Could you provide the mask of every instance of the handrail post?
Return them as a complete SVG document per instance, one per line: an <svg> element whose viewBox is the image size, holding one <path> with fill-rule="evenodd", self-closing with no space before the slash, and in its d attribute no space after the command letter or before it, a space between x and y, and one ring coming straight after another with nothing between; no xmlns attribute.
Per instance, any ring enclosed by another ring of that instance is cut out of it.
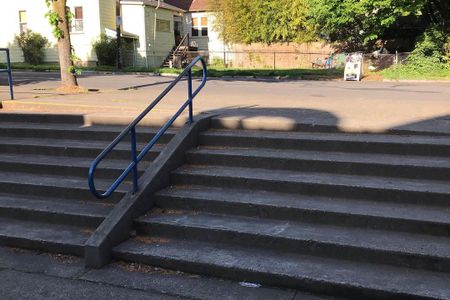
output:
<svg viewBox="0 0 450 300"><path fill-rule="evenodd" d="M7 47L6 49L4 49L6 53L6 60L8 77L8 81L10 92L10 96L11 100L14 100L13 83L11 67L10 56L10 51Z"/></svg>
<svg viewBox="0 0 450 300"><path fill-rule="evenodd" d="M138 164L157 142L166 131L185 110L189 105L189 124L193 124L193 100L205 85L207 80L207 67L205 62L199 55L182 72L146 109L111 142L97 157L91 164L88 175L88 181L89 187L93 195L100 199L105 199L109 197L125 179L127 179L131 172L133 184L132 191L133 194L137 192L139 188L138 183ZM141 150L138 155L137 148L136 125L173 89L175 85L185 78L188 75L188 98L178 110L175 114ZM132 161L125 169L122 173L104 193L99 193L95 187L94 178L94 174L96 169L99 164L129 133L131 144L131 157ZM193 88L193 76L191 68L195 66L200 60L203 68L202 80L194 92Z"/></svg>
<svg viewBox="0 0 450 300"><path fill-rule="evenodd" d="M133 195L136 191L137 193L138 185L138 168L137 153L137 149L136 132L135 127L132 127L130 131L131 143L131 157L134 164L135 164L132 170L133 184L133 190L132 188Z"/></svg>
<svg viewBox="0 0 450 300"><path fill-rule="evenodd" d="M192 89L192 69L189 69L188 74L188 90L189 108L189 124L192 124L193 122L193 108Z"/></svg>

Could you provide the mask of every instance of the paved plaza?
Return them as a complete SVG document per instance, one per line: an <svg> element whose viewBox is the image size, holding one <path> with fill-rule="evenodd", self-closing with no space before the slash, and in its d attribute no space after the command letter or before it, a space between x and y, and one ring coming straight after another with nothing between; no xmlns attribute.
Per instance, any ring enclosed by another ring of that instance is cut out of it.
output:
<svg viewBox="0 0 450 300"><path fill-rule="evenodd" d="M156 193L156 209L133 221L141 228L131 231L130 239L113 248L113 261L102 269L87 269L84 258L0 246L0 299L334 299L330 295L382 297L388 295L446 298L449 294L448 276L442 269L448 268L448 240L434 234L448 234L448 199L450 116L450 84L439 82L365 82L315 81L239 78L210 79L205 88L194 101L195 115L210 114L210 128L197 136L202 142L180 154L188 161L170 173L170 186ZM0 196L0 237L7 245L56 252L68 248L81 255L87 237L109 216L114 205L86 201L86 175L89 162L173 81L173 77L133 74L107 74L85 73L78 80L86 92L74 94L58 92L59 73L14 72L16 100L9 100L7 81L0 77L1 122L0 187L4 187ZM186 82L182 81L142 123L159 126L169 119L186 99ZM118 149L114 164L106 165L104 174L106 180L129 159L129 152ZM166 136L174 146L180 138L171 128ZM139 128L147 136L152 136L154 128ZM118 200L128 201L123 190L116 193ZM187 121L185 113L174 125L181 126ZM143 263L161 266L168 269L151 267ZM319 294L296 291L293 287ZM243 278L258 278L247 283ZM79 221L69 222L65 215Z"/></svg>
<svg viewBox="0 0 450 300"><path fill-rule="evenodd" d="M341 131L358 131L381 132L392 128L419 127L423 129L449 131L450 99L450 84L441 82L354 82L332 81L312 81L242 78L226 78L222 79L210 79L205 88L195 100L194 109L196 113L209 112L228 114L230 124L238 122L251 128L291 130L294 123L304 123L335 126ZM91 91L83 94L61 94L55 90L59 83L59 74L54 72L14 72L16 101L3 101L9 99L6 78L0 78L0 99L4 108L11 110L41 111L89 114L91 120L99 122L114 122L125 125L163 91L173 79L172 77L126 74L103 74L87 73L79 78L80 85ZM186 97L186 89L185 82L181 82L157 107L156 111L149 117L159 124L173 114Z"/></svg>

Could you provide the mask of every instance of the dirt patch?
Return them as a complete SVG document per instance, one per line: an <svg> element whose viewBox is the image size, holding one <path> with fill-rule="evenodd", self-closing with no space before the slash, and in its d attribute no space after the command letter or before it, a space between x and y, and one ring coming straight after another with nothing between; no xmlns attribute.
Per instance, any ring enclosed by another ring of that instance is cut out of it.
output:
<svg viewBox="0 0 450 300"><path fill-rule="evenodd" d="M71 264L79 261L80 259L81 258L75 256L62 254L52 253L34 250L29 249L25 249L13 247L9 247L10 251L11 251L16 254L27 254L39 256L45 256L62 263L69 264Z"/></svg>
<svg viewBox="0 0 450 300"><path fill-rule="evenodd" d="M181 215L185 214L185 211L173 209L161 208L155 208L151 210L147 215L157 215L162 214L177 215Z"/></svg>
<svg viewBox="0 0 450 300"><path fill-rule="evenodd" d="M22 248L10 247L9 249L14 253L31 253L35 252L33 250L23 249Z"/></svg>
<svg viewBox="0 0 450 300"><path fill-rule="evenodd" d="M91 235L96 231L90 228L84 228L80 230L81 232L81 233L89 235Z"/></svg>
<svg viewBox="0 0 450 300"><path fill-rule="evenodd" d="M201 276L197 275L186 274L180 271L169 270L167 269L152 266L139 263L129 263L121 261L113 263L113 265L118 267L125 271L132 272L160 274L171 275L188 275L186 276L197 278Z"/></svg>
<svg viewBox="0 0 450 300"><path fill-rule="evenodd" d="M142 236L136 236L134 239L137 241L148 244L166 244L171 242L171 240L163 238L158 237Z"/></svg>
<svg viewBox="0 0 450 300"><path fill-rule="evenodd" d="M75 93L87 93L88 91L88 90L82 87L78 86L66 86L64 85L56 89L57 92L68 93L72 94Z"/></svg>
<svg viewBox="0 0 450 300"><path fill-rule="evenodd" d="M67 264L72 264L79 261L80 259L77 257L69 255L59 254L46 253L44 254L56 261Z"/></svg>
<svg viewBox="0 0 450 300"><path fill-rule="evenodd" d="M365 75L362 79L362 81L383 81L383 79L384 79L382 75L378 74L369 74Z"/></svg>

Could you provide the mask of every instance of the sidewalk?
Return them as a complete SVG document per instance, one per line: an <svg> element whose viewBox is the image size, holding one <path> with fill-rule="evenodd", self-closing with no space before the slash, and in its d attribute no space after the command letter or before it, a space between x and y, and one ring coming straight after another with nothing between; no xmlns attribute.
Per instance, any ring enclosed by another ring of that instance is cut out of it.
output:
<svg viewBox="0 0 450 300"><path fill-rule="evenodd" d="M82 259L76 257L50 254L12 248L0 247L0 299L96 299L152 299L156 300L183 299L241 299L270 300L274 299L285 300L298 300L302 299L313 300L318 298L292 290L285 290L263 287L246 287L239 283L210 277L205 277L121 262L117 262L99 270L92 270L84 268Z"/></svg>

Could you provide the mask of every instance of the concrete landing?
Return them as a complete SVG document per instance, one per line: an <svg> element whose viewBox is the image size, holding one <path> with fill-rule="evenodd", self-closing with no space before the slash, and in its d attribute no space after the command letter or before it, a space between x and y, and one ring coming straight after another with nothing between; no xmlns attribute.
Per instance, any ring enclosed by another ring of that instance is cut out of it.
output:
<svg viewBox="0 0 450 300"><path fill-rule="evenodd" d="M223 116L223 123L229 128L242 127L249 129L291 130L307 124L318 126L331 126L340 131L359 132L363 131L376 132L383 132L393 128L450 134L450 83L360 82L282 80L228 79L211 79L195 100L194 109L196 113L213 112ZM167 77L127 74L105 75L86 74L80 78L80 84L94 91L81 94L62 94L56 91L57 81L51 74L28 73L22 72L16 76L22 79L16 89L16 101L8 101L7 86L0 85L1 112L14 111L82 114L88 123L106 124L111 123L123 125L127 124L164 90L173 79ZM182 82L157 106L155 111L146 119L147 125L157 125L167 120L186 98L186 82ZM185 117L179 120L178 125L183 125Z"/></svg>
<svg viewBox="0 0 450 300"><path fill-rule="evenodd" d="M294 290L284 290L265 287L247 287L242 283L188 274L155 268L138 264L131 264L120 262L116 262L100 270L85 269L83 260L76 257L43 253L12 248L0 247L0 299L7 299L156 299L248 299L278 299L282 300L317 299L331 299L318 297L298 292Z"/></svg>

